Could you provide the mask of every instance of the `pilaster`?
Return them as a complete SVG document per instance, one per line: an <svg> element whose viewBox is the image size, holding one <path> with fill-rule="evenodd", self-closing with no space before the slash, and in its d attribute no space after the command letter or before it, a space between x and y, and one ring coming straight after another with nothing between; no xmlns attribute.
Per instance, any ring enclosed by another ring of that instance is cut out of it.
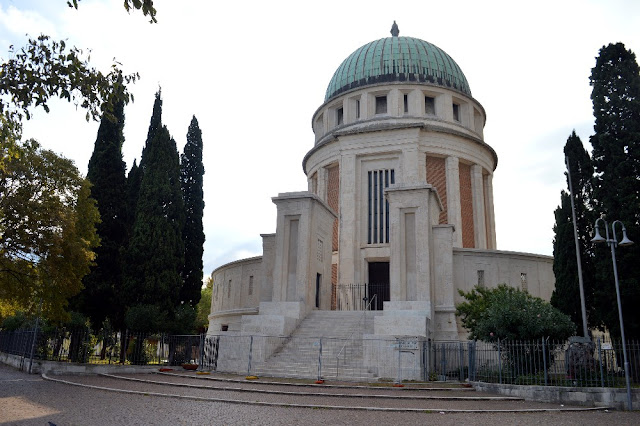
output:
<svg viewBox="0 0 640 426"><path fill-rule="evenodd" d="M484 200L485 202L484 191L484 184L483 180L482 167L477 164L471 165L471 179L473 211L475 248L483 249L487 249L487 239L485 215Z"/></svg>
<svg viewBox="0 0 640 426"><path fill-rule="evenodd" d="M457 157L447 157L445 162L446 174L447 200L447 221L454 226L453 241L453 246L460 248L462 247L462 218L461 211L460 188L459 165L459 161Z"/></svg>

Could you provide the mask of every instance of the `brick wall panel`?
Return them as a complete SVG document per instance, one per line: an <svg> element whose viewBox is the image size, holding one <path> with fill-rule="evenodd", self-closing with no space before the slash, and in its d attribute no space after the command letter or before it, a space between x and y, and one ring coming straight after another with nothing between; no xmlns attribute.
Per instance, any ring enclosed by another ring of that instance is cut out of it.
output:
<svg viewBox="0 0 640 426"><path fill-rule="evenodd" d="M339 214L339 165L328 169L327 201L328 204L335 212ZM337 252L338 248L338 218L334 222L333 227L332 250Z"/></svg>
<svg viewBox="0 0 640 426"><path fill-rule="evenodd" d="M471 166L466 164L460 163L459 168L460 193L462 228L462 242L464 248L475 248L473 213L473 204L471 182Z"/></svg>
<svg viewBox="0 0 640 426"><path fill-rule="evenodd" d="M442 203L443 207L443 211L441 211L439 218L439 223L443 224L447 223L447 203L446 180L445 158L434 157L426 156L426 168L427 182L435 187Z"/></svg>

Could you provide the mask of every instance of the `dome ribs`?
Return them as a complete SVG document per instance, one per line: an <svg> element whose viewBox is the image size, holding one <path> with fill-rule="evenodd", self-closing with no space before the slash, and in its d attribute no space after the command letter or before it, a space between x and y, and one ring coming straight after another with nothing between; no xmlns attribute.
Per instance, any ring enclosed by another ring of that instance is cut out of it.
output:
<svg viewBox="0 0 640 426"><path fill-rule="evenodd" d="M426 82L457 90L471 97L471 91L465 76L456 62L444 51L431 43L412 37L389 37L377 40L362 46L343 61L334 74L330 82L325 95L325 102L347 91L358 88L379 83L408 81L417 82Z"/></svg>

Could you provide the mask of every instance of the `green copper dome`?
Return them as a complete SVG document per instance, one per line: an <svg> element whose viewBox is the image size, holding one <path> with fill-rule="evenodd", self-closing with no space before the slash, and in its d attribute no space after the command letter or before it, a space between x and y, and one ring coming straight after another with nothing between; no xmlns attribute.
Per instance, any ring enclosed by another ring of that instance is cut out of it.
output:
<svg viewBox="0 0 640 426"><path fill-rule="evenodd" d="M471 91L466 78L457 63L445 52L433 44L416 38L392 36L371 42L359 48L343 61L334 74L328 86L325 97L325 101L351 89L384 82L427 82L441 86L455 89L471 96Z"/></svg>

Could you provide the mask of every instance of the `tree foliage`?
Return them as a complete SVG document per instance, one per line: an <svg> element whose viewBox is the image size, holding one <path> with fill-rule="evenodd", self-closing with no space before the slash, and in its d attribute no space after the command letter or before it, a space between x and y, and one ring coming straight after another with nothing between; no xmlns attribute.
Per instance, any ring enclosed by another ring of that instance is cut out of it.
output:
<svg viewBox="0 0 640 426"><path fill-rule="evenodd" d="M208 277L205 285L201 290L201 296L200 300L196 306L197 314L195 322L195 327L202 332L207 330L209 323L208 315L210 314L211 308L211 303L213 288L213 281L211 277Z"/></svg>
<svg viewBox="0 0 640 426"><path fill-rule="evenodd" d="M181 292L181 300L193 306L197 305L200 300L201 295L203 272L203 248L205 237L203 230L203 213L204 209L203 188L203 182L204 168L202 158L203 145L201 132L195 115L190 124L187 135L187 141L181 159L181 185L185 209L185 225L183 231L185 250L185 264L183 272L183 286Z"/></svg>
<svg viewBox="0 0 640 426"><path fill-rule="evenodd" d="M126 192L126 166L122 158L122 153L124 118L124 103L119 101L114 110L115 121L103 116L98 132L93 153L89 162L87 178L92 184L91 197L96 200L101 220L97 227L97 232L102 244L96 250L96 260L90 274L83 279L85 289L74 302L75 308L89 317L94 328L99 328L105 319L109 319L111 323L119 327L123 326L124 314L119 298L122 290L122 253L128 244L126 216L126 200L123 196Z"/></svg>
<svg viewBox="0 0 640 426"><path fill-rule="evenodd" d="M556 309L548 303L521 290L502 284L492 289L476 287L469 292L458 291L467 300L456 307L456 315L460 316L463 326L469 331L471 339L487 341L506 340L532 340L549 337L554 340L564 340L575 333L575 325L568 316Z"/></svg>
<svg viewBox="0 0 640 426"><path fill-rule="evenodd" d="M144 16L148 16L150 19L150 23L157 23L156 14L156 10L153 6L153 0L124 0L124 7L128 13L133 9L138 10L142 10ZM76 9L78 9L78 3L82 0L68 0L67 5Z"/></svg>
<svg viewBox="0 0 640 426"><path fill-rule="evenodd" d="M602 46L590 77L595 124L594 133L590 140L593 150L592 156L595 168L594 189L594 207L598 215L603 215L609 223L618 220L623 222L632 240L640 241L640 71L635 54L620 43ZM636 339L640 337L640 316L631 314L640 303L640 283L635 267L640 261L640 244L617 249L618 269L621 297L625 319L625 330L628 338ZM620 335L616 298L612 274L611 257L607 246L597 249L594 259L597 264L598 284L595 289L595 300L597 304L598 320L615 335Z"/></svg>
<svg viewBox="0 0 640 426"><path fill-rule="evenodd" d="M65 310L68 298L78 293L82 288L81 280L89 271L90 265L94 258L93 249L100 243L94 227L99 221L99 214L94 201L90 197L90 184L81 177L73 162L41 148L37 142L29 141L20 145L21 155L17 158L11 158L0 173L0 281L0 298L19 305L31 313L35 312L41 299L43 316L56 320L66 319L68 315Z"/></svg>
<svg viewBox="0 0 640 426"><path fill-rule="evenodd" d="M128 102L134 98L126 89L126 84L133 82L140 77L136 74L125 75L119 68L119 63L114 63L109 73L104 74L89 65L88 54L75 47L68 48L64 40L56 41L45 35L41 35L36 39L30 39L25 47L17 50L12 46L9 51L10 59L0 64L0 145L1 151L0 166L10 158L18 154L16 142L22 137L22 121L31 117L30 108L41 106L45 111L49 113L49 102L52 97L65 99L87 110L86 119L99 119L103 114L112 119L114 102Z"/></svg>
<svg viewBox="0 0 640 426"><path fill-rule="evenodd" d="M126 297L126 305L130 308L140 305L156 305L161 312L166 312L169 319L173 319L178 305L182 281L181 273L184 265L184 245L182 237L182 231L184 227L184 207L180 185L180 172L178 155L175 141L170 137L168 129L163 126L153 136L145 148L141 162L142 176L135 212L133 232L126 254L127 260L124 269L124 293ZM162 102L158 96L155 104ZM154 115L157 109L154 105Z"/></svg>
<svg viewBox="0 0 640 426"><path fill-rule="evenodd" d="M551 298L551 304L569 316L575 324L582 324L582 314L580 298L578 271L570 196L573 196L576 216L581 261L583 273L583 284L588 325L594 326L594 304L595 274L593 262L593 253L591 240L593 233L593 226L595 218L591 204L593 196L592 182L593 178L593 167L591 159L574 130L567 140L564 148L564 152L571 171L571 185L574 194L561 191L561 204L555 211L554 239L553 243L554 251L554 262L553 267L555 278L555 288ZM569 175L565 173L568 188Z"/></svg>

